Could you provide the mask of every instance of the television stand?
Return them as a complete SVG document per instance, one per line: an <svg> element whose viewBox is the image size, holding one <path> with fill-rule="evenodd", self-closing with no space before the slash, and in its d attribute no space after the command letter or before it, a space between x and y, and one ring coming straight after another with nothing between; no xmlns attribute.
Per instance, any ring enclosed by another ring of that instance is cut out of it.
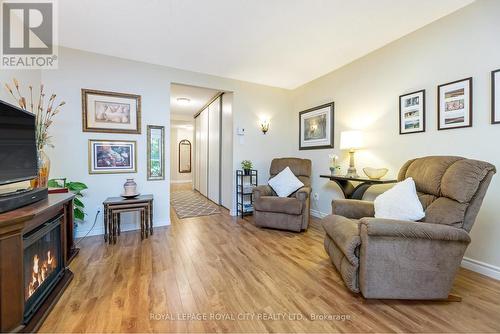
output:
<svg viewBox="0 0 500 334"><path fill-rule="evenodd" d="M26 191L22 190L7 194L2 194L0 197L0 213L8 212L21 207L40 201L48 197L48 188L38 188Z"/></svg>
<svg viewBox="0 0 500 334"><path fill-rule="evenodd" d="M29 192L34 189L30 188L25 188L23 189L18 189L13 191L2 193L0 193L0 198L4 197L8 197L14 195L16 195Z"/></svg>

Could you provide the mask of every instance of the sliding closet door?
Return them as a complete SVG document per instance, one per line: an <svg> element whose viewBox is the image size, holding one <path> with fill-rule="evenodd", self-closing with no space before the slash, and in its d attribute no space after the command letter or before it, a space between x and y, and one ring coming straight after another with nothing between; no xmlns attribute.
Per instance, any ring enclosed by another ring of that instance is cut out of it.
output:
<svg viewBox="0 0 500 334"><path fill-rule="evenodd" d="M221 200L221 205L230 210L231 210L233 195L233 186L234 178L233 174L232 153L233 149L232 138L233 134L232 117L232 101L233 93L225 93L221 96L222 100L221 121L221 157L220 161L221 165L221 178L220 182L221 186L221 192L220 196Z"/></svg>
<svg viewBox="0 0 500 334"><path fill-rule="evenodd" d="M200 117L196 117L195 122L195 142L194 149L195 147L194 162L194 188L199 191L200 189L200 138L201 132L200 125L201 127Z"/></svg>
<svg viewBox="0 0 500 334"><path fill-rule="evenodd" d="M201 113L198 117L200 120L200 151L199 182L199 191L202 195L207 196L208 194L208 159L209 155L208 148L208 131L209 113L208 108L201 112Z"/></svg>
<svg viewBox="0 0 500 334"><path fill-rule="evenodd" d="M219 97L209 105L209 111L208 152L208 198L219 205L220 202L220 120L221 120L220 116L221 110L220 108L221 98Z"/></svg>
<svg viewBox="0 0 500 334"><path fill-rule="evenodd" d="M217 204L221 203L221 107L222 98L218 97L196 117L195 126L196 126L195 141L195 179L194 188Z"/></svg>

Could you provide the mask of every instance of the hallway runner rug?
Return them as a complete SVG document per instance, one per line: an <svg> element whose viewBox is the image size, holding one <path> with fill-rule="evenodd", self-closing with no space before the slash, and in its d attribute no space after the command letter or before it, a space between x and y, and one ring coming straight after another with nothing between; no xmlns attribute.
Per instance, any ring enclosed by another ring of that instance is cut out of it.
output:
<svg viewBox="0 0 500 334"><path fill-rule="evenodd" d="M220 213L219 206L209 200L197 192L189 190L191 191L175 191L171 193L171 204L175 211L177 215L180 219L191 217L206 216Z"/></svg>

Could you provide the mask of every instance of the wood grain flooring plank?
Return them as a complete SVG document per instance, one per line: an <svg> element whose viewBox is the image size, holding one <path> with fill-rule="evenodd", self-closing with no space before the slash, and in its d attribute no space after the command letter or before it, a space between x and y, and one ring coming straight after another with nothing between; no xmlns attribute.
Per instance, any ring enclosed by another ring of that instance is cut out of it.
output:
<svg viewBox="0 0 500 334"><path fill-rule="evenodd" d="M478 332L489 333L500 332L500 282L464 269L460 270L452 291L464 298L461 303L418 301L366 300L359 295L349 292L323 249L324 233L317 219L312 219L309 230L300 234L281 231L261 229L255 226L250 218L244 220L232 217L223 209L220 214L204 217L196 217L179 220L173 211L170 226L157 228L154 235L141 241L139 231L121 233L116 245L105 244L101 236L89 237L82 241L80 254L71 265L75 277L41 328L41 332L61 333L66 332L225 332L247 333L274 332L356 333L423 332Z"/></svg>

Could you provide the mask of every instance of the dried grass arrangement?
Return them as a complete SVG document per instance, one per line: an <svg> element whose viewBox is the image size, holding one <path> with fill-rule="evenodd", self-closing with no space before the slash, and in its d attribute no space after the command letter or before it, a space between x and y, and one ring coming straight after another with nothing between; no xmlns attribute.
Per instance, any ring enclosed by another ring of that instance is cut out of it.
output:
<svg viewBox="0 0 500 334"><path fill-rule="evenodd" d="M13 83L14 89L7 83L5 83L5 88L15 100L19 106L21 108L32 113L36 116L36 135L37 149L42 150L47 146L54 147L51 143L51 137L48 133L48 129L53 123L52 118L60 112L60 108L65 105L64 100L58 104L56 102L56 94L51 94L47 102L45 102L45 98L44 85L41 83L38 98L34 99L33 92L33 88L30 84L28 87L29 93L29 106L28 103L28 99L22 95L19 83L17 79L13 78Z"/></svg>
<svg viewBox="0 0 500 334"><path fill-rule="evenodd" d="M50 171L50 159L44 151L45 146L53 147L48 130L53 123L53 117L59 113L65 102L56 103L56 94L51 94L49 100L45 101L44 85L41 83L38 98L33 99L33 86L28 86L29 94L29 100L22 95L19 83L17 79L13 78L13 88L6 82L5 88L15 100L21 109L30 112L35 115L36 138L36 142L38 154L38 174L36 179L31 180L31 188L48 187L48 179Z"/></svg>

